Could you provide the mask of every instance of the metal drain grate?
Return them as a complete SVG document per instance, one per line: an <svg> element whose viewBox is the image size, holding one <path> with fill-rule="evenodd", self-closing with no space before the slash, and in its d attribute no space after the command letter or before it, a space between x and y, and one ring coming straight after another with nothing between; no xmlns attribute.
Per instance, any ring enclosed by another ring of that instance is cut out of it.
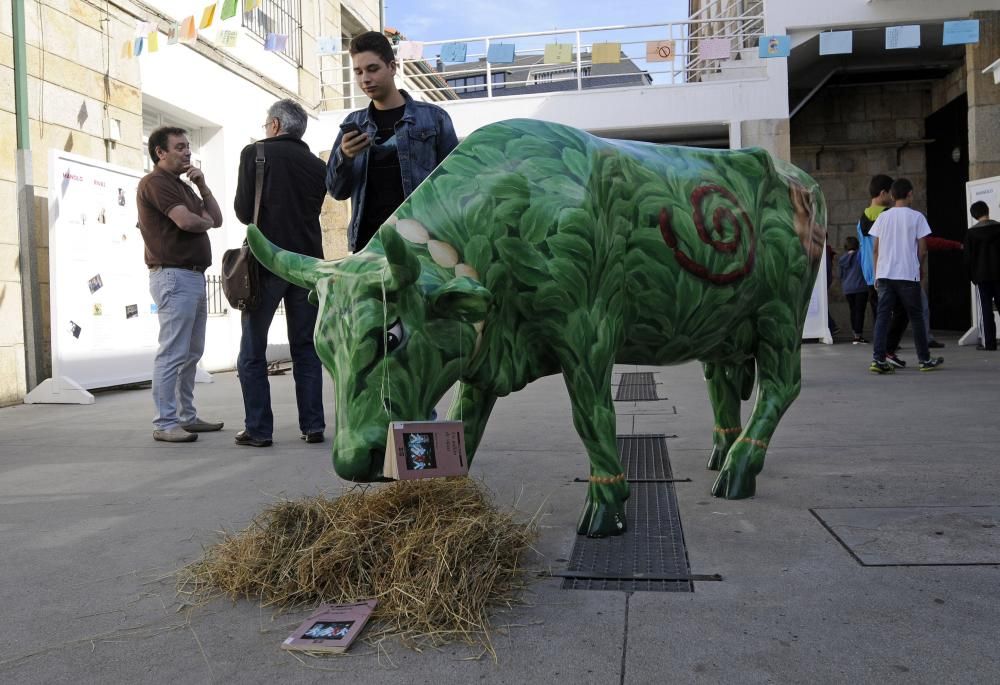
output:
<svg viewBox="0 0 1000 685"><path fill-rule="evenodd" d="M615 401L655 401L660 399L656 393L656 384L653 378L654 374L650 372L637 372L635 373L622 373L616 393Z"/></svg>
<svg viewBox="0 0 1000 685"><path fill-rule="evenodd" d="M624 535L599 539L577 536L566 573L578 577L565 577L562 589L693 592L692 580L666 580L662 578L691 578L673 483L666 482L641 482L630 484L631 495L626 504L628 530ZM659 435L618 436L618 452L629 480L660 481L672 478L665 436Z"/></svg>

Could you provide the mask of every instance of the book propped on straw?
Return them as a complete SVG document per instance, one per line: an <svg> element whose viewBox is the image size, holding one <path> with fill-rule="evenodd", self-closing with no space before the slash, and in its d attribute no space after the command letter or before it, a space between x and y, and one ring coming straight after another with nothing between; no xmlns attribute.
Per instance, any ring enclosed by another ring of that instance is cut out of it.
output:
<svg viewBox="0 0 1000 685"><path fill-rule="evenodd" d="M465 447L463 421L418 421L414 422L392 422L389 426L383 472L384 477L401 480L467 475L468 469Z"/></svg>
<svg viewBox="0 0 1000 685"><path fill-rule="evenodd" d="M341 653L346 651L363 630L378 602L373 599L352 604L334 605L324 605L311 615L282 643L281 648L286 650L333 653Z"/></svg>

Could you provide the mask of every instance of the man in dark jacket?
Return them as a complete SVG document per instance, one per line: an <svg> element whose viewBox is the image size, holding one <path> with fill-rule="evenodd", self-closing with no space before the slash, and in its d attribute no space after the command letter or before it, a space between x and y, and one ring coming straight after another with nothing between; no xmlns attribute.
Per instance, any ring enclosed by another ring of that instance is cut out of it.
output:
<svg viewBox="0 0 1000 685"><path fill-rule="evenodd" d="M367 108L351 112L345 119L334 143L327 169L326 183L329 194L338 200L351 199L352 214L348 231L348 247L353 253L363 249L381 226L410 194L443 160L458 143L450 117L443 109L430 103L416 101L396 86L397 63L389 40L379 32L368 32L354 38L348 46L357 85L373 100Z"/></svg>
<svg viewBox="0 0 1000 685"><path fill-rule="evenodd" d="M990 219L988 207L985 202L977 201L970 207L971 215L978 222L967 231L964 241L965 250L964 257L970 280L976 284L980 299L982 318L983 350L997 351L996 323L994 319L993 310L994 302L1000 310L1000 223Z"/></svg>
<svg viewBox="0 0 1000 685"><path fill-rule="evenodd" d="M264 171L257 225L266 237L281 248L317 258L323 258L322 237L319 216L325 196L325 165L301 139L306 129L307 115L298 103L287 99L276 102L268 111L264 127L266 138L242 150L234 209L241 222L248 224L254 221L256 166L258 157L264 159ZM238 368L245 409L245 429L235 436L238 445L264 447L272 445L273 424L266 357L268 331L279 303L284 300L288 340L292 359L301 438L310 443L323 442L325 425L322 401L322 370L312 339L318 308L307 301L307 290L291 284L264 269L259 269L259 304L255 310L242 312L242 331Z"/></svg>

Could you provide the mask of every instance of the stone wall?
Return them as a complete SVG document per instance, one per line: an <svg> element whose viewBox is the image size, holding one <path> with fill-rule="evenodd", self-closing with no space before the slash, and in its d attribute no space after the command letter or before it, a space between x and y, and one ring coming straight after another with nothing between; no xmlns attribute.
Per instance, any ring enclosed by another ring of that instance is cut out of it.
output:
<svg viewBox="0 0 1000 685"><path fill-rule="evenodd" d="M49 148L56 148L132 167L141 166L141 98L138 60L120 60L121 45L130 38L135 26L132 18L116 15L113 5L111 17L85 0L25 1L30 127L39 276L39 291L43 314L44 363L47 367L50 356L47 189ZM0 205L6 209L0 213L0 405L18 402L25 394L23 333L17 217L15 155L16 145L11 4L0 2ZM110 118L121 122L122 140L109 148L105 143Z"/></svg>
<svg viewBox="0 0 1000 685"><path fill-rule="evenodd" d="M967 84L969 100L969 179L974 180L1000 175L1000 84L995 84L991 75L981 72L1000 56L1000 11L973 12L973 17L980 20L980 42L966 47Z"/></svg>
<svg viewBox="0 0 1000 685"><path fill-rule="evenodd" d="M884 85L829 87L820 92L792 121L791 130L792 161L815 178L821 185L827 200L829 220L828 241L838 254L842 253L845 236L855 234L857 220L869 201L867 188L870 177L879 173L909 178L916 188L914 208L926 212L926 168L924 148L919 142L924 136L924 121L932 111L932 87L928 82ZM847 328L848 316L846 302L839 288L839 283L835 282L829 295L831 312L842 328ZM903 148L904 141L912 141ZM835 263L830 267L836 273Z"/></svg>

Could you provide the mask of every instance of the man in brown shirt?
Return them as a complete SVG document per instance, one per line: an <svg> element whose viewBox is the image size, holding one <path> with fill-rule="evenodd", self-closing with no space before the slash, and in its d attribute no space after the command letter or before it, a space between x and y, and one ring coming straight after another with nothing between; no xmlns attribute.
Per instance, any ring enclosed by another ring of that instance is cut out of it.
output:
<svg viewBox="0 0 1000 685"><path fill-rule="evenodd" d="M191 148L184 129L163 126L149 136L148 151L156 167L140 181L137 191L139 226L145 245L145 260L150 272L150 289L160 324L159 347L155 357L152 387L156 414L153 435L154 440L169 442L194 442L198 432L219 431L224 423L203 421L198 416L193 403L194 382L197 364L204 350L207 315L204 271L211 263L211 245L206 231L222 225L222 213L200 169L191 166ZM199 190L200 198L181 178L182 174Z"/></svg>

